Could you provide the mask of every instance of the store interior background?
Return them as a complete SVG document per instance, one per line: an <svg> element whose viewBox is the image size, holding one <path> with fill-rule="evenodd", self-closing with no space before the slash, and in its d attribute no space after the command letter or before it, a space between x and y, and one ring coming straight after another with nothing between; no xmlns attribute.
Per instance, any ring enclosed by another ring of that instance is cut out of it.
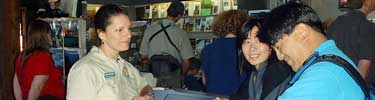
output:
<svg viewBox="0 0 375 100"><path fill-rule="evenodd" d="M26 30L23 16L26 15L22 13L25 9L21 6L23 1L24 2L28 0L1 0L0 3L0 70L0 100L13 100L12 83L14 72L14 60L17 55L20 51L20 33L24 34L25 30ZM77 9L67 9L70 11L65 11L63 12L68 13L71 19L82 19L83 21L87 21L86 24L79 24L84 27L82 32L89 35L90 25L90 18L88 17L94 13L90 13L90 10L97 9L100 5L109 3L113 3L122 5L127 10L131 20L136 21L140 19L136 16L140 14L136 10L156 3L163 3L168 2L174 0L59 0L59 2L68 1L67 5L63 5L69 7L75 5L68 5L70 4L75 4L69 2L81 2L77 4L83 4ZM304 3L310 6L317 11L322 21L323 21L333 18L344 13L339 8L339 0L300 0ZM239 10L247 10L245 11L254 10L271 9L279 5L278 2L285 2L288 0L234 0L237 2ZM93 36L83 36L86 38L80 38L77 40L81 42L77 48L81 49L81 52L89 51L89 47L83 45L89 45L91 42L87 42ZM193 35L190 37L202 39L207 39L216 38L209 32L202 32L191 32ZM375 18L375 13L369 15L369 19ZM201 1L199 0L183 0L186 1ZM136 51L136 45L133 51ZM71 13L75 11L75 15ZM82 52L79 56L83 56ZM76 14L81 15L76 17ZM135 59L134 57L129 59Z"/></svg>

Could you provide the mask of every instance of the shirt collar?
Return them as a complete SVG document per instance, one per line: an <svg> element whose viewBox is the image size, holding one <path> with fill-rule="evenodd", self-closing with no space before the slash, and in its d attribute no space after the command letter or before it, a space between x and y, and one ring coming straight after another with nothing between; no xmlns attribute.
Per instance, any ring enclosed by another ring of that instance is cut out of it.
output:
<svg viewBox="0 0 375 100"><path fill-rule="evenodd" d="M100 59L104 61L111 61L117 64L118 63L114 60L106 56L102 50L95 46L94 45L90 51L91 52L95 53L93 54L99 57L97 58ZM118 62L124 62L124 59L119 56L117 58Z"/></svg>
<svg viewBox="0 0 375 100"><path fill-rule="evenodd" d="M168 19L164 19L160 21L159 20L158 24L162 24L166 26L169 25L175 26L175 24L172 20Z"/></svg>
<svg viewBox="0 0 375 100"><path fill-rule="evenodd" d="M333 47L336 45L334 41L332 40L326 40L326 41L322 43L317 47L319 48L316 48L314 52L316 52L320 53L325 50Z"/></svg>

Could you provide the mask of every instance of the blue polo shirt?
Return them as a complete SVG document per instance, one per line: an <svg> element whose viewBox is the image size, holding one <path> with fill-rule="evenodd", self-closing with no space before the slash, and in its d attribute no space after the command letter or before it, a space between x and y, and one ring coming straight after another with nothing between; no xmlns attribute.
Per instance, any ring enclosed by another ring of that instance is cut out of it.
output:
<svg viewBox="0 0 375 100"><path fill-rule="evenodd" d="M365 96L361 89L348 73L341 67L331 62L319 62L308 66L303 66L299 69L295 75L301 75L298 79L291 80L291 83L295 83L290 87L280 96L279 96L278 100L364 100ZM318 55L333 54L339 56L343 58L353 65L354 64L342 51L338 49L334 41L332 40L327 40L318 46L318 47L315 51Z"/></svg>

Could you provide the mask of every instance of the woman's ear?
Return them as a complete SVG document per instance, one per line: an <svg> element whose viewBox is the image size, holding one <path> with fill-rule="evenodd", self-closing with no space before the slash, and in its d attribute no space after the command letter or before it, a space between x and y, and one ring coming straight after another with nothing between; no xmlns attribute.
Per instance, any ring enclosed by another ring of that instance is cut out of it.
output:
<svg viewBox="0 0 375 100"><path fill-rule="evenodd" d="M103 40L101 41L105 40L105 32L99 29L97 29L97 31L99 39Z"/></svg>

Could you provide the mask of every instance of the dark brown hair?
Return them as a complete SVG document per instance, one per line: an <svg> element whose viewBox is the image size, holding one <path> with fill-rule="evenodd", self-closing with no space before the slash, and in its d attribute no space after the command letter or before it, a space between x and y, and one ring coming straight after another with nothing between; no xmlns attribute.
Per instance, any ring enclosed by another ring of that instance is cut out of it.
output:
<svg viewBox="0 0 375 100"><path fill-rule="evenodd" d="M94 17L94 22L97 35L97 41L96 46L100 46L102 44L102 40L100 40L98 33L101 31L106 31L106 27L110 25L111 24L110 19L111 17L115 15L122 14L127 15L127 14L120 6L113 4L107 4L103 6L97 11L97 12Z"/></svg>
<svg viewBox="0 0 375 100"><path fill-rule="evenodd" d="M45 51L49 51L51 41L50 38L51 38L49 34L51 34L51 28L49 23L41 20L34 20L29 24L28 29L26 36L26 45L25 50L23 53L23 61L29 57L32 52L38 50Z"/></svg>
<svg viewBox="0 0 375 100"><path fill-rule="evenodd" d="M224 37L226 34L231 33L237 36L238 36L241 31L241 28L243 24L248 18L247 14L244 12L236 10L231 10L223 12L217 16L214 20L213 24L212 25L212 29L214 33L215 31L215 35L222 37Z"/></svg>

